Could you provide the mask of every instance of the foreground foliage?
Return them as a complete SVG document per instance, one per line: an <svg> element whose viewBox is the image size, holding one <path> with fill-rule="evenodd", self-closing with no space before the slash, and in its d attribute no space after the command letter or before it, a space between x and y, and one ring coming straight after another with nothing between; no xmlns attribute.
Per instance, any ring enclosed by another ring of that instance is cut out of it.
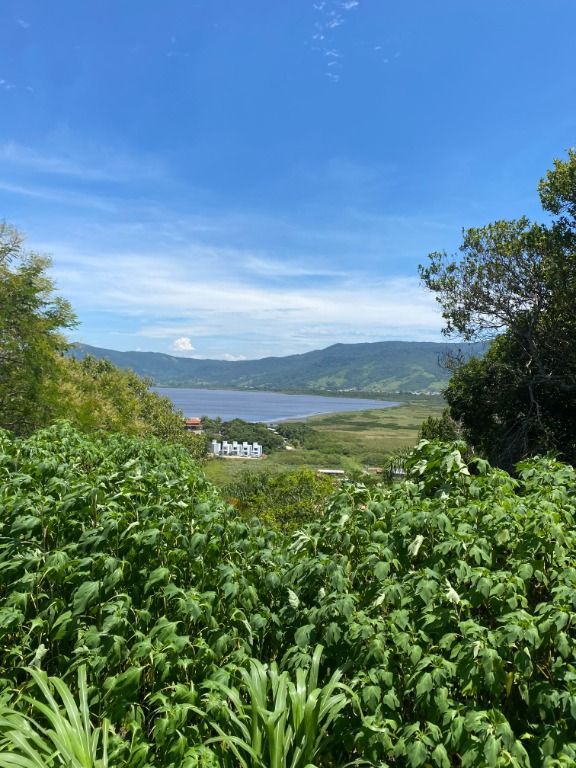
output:
<svg viewBox="0 0 576 768"><path fill-rule="evenodd" d="M5 768L44 768L48 766L63 765L72 768L106 768L108 764L108 743L110 725L105 718L102 727L93 727L88 704L88 692L85 667L81 667L78 672L78 687L80 703L76 702L68 686L58 678L47 678L46 673L31 668L30 673L42 696L42 700L24 694L19 702L25 707L5 706L0 709L0 767ZM32 715L23 714L26 704L30 705ZM56 696L52 692L51 688L55 688Z"/></svg>
<svg viewBox="0 0 576 768"><path fill-rule="evenodd" d="M332 741L331 728L340 716L340 712L351 703L351 690L341 683L341 672L336 671L324 687L317 687L322 646L318 646L314 652L309 670L296 669L294 682L287 671L279 672L276 662L267 667L256 660L251 660L249 669L241 669L238 687L211 680L206 683L205 688L223 696L230 709L224 711L220 706L211 725L218 735L209 739L207 743L217 745L216 752L219 765L247 768L309 768L315 759L328 751ZM210 709L198 712L204 717L210 718Z"/></svg>
<svg viewBox="0 0 576 768"><path fill-rule="evenodd" d="M548 458L523 463L516 479L478 459L465 463L461 446L424 442L408 461L408 480L392 487L343 486L314 521L288 538L255 520L243 519L222 501L184 450L155 441L118 436L88 437L59 424L24 441L0 436L0 672L4 700L26 717L39 717L35 702L47 700L24 668L40 669L65 682L75 698L89 708L91 726L108 735L109 765L170 767L189 766L268 765L271 723L298 730L294 712L323 697L323 718L310 718L313 765L436 766L569 766L576 762L576 545L575 471ZM278 757L278 765L291 765L292 754ZM78 682L78 670L86 668L86 686Z"/></svg>

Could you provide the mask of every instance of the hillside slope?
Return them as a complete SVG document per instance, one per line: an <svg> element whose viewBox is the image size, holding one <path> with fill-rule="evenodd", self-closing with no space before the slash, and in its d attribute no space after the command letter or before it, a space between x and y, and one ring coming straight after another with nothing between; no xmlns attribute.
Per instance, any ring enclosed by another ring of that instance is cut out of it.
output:
<svg viewBox="0 0 576 768"><path fill-rule="evenodd" d="M151 378L156 385L191 387L222 387L268 389L302 389L336 391L390 392L437 391L444 387L449 378L449 371L440 364L445 355L462 350L466 356L483 353L484 345L464 345L428 342L387 341L383 342L352 344L336 344L324 349L297 355L231 362L217 360L182 358L159 353L109 350L81 344L75 345L72 354L79 359L89 354L99 358L105 358L122 368L129 368L141 375Z"/></svg>

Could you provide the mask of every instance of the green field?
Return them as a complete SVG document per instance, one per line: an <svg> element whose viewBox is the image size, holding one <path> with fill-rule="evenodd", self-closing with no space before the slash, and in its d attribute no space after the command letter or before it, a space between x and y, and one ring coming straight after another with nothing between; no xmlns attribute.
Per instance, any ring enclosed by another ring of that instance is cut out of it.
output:
<svg viewBox="0 0 576 768"><path fill-rule="evenodd" d="M280 470L286 468L300 466L349 470L381 466L390 453L414 446L417 440L420 423L430 415L439 416L446 404L440 397L419 398L396 407L349 413L338 413L312 417L305 421L318 432L318 441L314 448L300 448L275 452L261 460L239 459L216 459L207 461L205 469L207 477L217 484L227 484L245 470Z"/></svg>

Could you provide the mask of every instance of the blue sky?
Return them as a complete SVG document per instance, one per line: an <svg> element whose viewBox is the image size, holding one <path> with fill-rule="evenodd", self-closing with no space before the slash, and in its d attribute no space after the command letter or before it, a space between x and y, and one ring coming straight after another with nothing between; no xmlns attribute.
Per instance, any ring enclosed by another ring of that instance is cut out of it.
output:
<svg viewBox="0 0 576 768"><path fill-rule="evenodd" d="M29 247L51 254L59 293L71 300L81 322L73 338L99 346L231 359L302 352L336 343L393 339L440 340L441 320L433 298L418 284L417 267L432 250L456 250L463 228L521 215L541 216L535 186L550 164L576 142L576 0L109 0L2 0L0 7L0 216L26 233Z"/></svg>

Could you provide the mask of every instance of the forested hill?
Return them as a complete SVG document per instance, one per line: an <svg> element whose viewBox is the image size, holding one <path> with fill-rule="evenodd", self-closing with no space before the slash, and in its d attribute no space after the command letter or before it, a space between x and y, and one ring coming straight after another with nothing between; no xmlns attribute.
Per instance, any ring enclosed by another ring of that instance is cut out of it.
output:
<svg viewBox="0 0 576 768"><path fill-rule="evenodd" d="M451 373L441 364L447 353L457 353L460 349L466 357L484 352L484 346L426 342L387 341L374 343L336 344L324 349L297 355L230 362L218 360L182 358L159 353L133 351L123 352L78 344L71 351L75 357L82 358L88 355L108 359L119 367L131 369L140 375L151 378L155 384L169 386L254 388L259 389L302 389L336 391L340 390L386 392L438 391L444 387Z"/></svg>

